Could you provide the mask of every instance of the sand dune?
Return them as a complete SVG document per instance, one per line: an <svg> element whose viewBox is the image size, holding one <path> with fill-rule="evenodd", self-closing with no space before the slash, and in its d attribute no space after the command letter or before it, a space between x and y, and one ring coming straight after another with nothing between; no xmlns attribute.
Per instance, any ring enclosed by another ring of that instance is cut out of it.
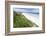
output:
<svg viewBox="0 0 46 36"><path fill-rule="evenodd" d="M31 15L24 13L21 14L23 15L29 20L35 23L36 23L36 25L40 26L39 23L39 19L38 19L35 17Z"/></svg>

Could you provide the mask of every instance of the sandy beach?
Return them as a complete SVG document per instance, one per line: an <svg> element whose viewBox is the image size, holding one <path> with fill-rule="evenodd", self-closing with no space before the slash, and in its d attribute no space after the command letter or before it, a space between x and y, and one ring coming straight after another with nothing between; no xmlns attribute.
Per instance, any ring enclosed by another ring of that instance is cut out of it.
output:
<svg viewBox="0 0 46 36"><path fill-rule="evenodd" d="M22 13L22 15L23 15L29 20L35 23L36 23L36 25L40 26L39 23L39 19L38 19L35 17L31 15L25 14L27 13Z"/></svg>

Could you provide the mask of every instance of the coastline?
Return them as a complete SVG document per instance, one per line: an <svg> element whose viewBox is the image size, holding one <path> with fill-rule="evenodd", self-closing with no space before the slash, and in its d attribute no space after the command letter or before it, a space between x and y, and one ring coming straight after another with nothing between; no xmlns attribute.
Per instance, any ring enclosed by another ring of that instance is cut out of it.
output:
<svg viewBox="0 0 46 36"><path fill-rule="evenodd" d="M29 20L35 23L37 23L35 24L39 26L39 19L38 19L35 17L31 15L25 14L27 13L22 13L22 15L23 15Z"/></svg>

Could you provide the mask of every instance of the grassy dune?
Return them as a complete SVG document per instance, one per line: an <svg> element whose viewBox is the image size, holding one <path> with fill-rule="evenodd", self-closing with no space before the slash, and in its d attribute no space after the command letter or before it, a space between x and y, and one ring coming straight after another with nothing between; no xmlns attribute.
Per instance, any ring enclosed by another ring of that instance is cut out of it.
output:
<svg viewBox="0 0 46 36"><path fill-rule="evenodd" d="M15 13L14 11L14 21L13 19L14 23L13 27L15 28L18 27L30 27L37 26L38 27L36 24L29 20L23 15L20 13Z"/></svg>

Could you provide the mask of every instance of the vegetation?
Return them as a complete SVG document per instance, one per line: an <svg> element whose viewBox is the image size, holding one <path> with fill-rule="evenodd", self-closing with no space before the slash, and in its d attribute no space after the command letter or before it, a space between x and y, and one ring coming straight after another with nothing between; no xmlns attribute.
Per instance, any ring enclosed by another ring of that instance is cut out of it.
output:
<svg viewBox="0 0 46 36"><path fill-rule="evenodd" d="M34 23L26 18L25 16L20 13L16 13L14 10L14 21L13 19L14 23L13 26L14 28L19 27L33 27L35 23ZM39 27L36 25L35 25L35 26Z"/></svg>

